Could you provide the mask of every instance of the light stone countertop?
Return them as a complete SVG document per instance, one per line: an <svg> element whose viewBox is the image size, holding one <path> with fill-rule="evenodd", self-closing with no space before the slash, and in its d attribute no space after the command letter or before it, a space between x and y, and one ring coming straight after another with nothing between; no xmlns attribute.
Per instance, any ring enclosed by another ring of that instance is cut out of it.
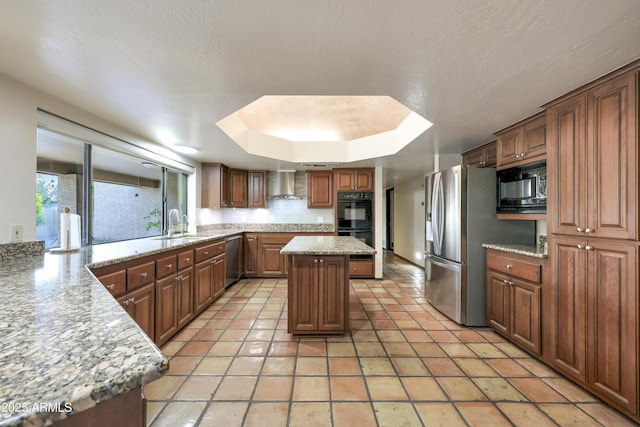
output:
<svg viewBox="0 0 640 427"><path fill-rule="evenodd" d="M372 255L376 253L375 249L369 246L352 236L296 236L286 245L282 249L280 253L286 255L300 254L313 255Z"/></svg>
<svg viewBox="0 0 640 427"><path fill-rule="evenodd" d="M65 404L70 404L75 413L158 379L168 368L168 360L95 277L86 266L101 267L200 243L217 240L248 231L231 227L168 240L148 238L103 244L86 247L76 252L24 256L0 260L0 288L4 294L0 301L0 413L0 426L44 425L67 416L62 412L52 412L46 408L59 407L64 411ZM266 225L262 227L250 227L251 232L283 232L282 228ZM315 232L319 230L302 227L286 227L287 232ZM372 249L354 239L366 248Z"/></svg>
<svg viewBox="0 0 640 427"><path fill-rule="evenodd" d="M485 248L497 250L505 252L510 253L532 257L539 258L547 258L547 254L541 246L532 244L528 245L524 244L492 244L486 243L481 245Z"/></svg>

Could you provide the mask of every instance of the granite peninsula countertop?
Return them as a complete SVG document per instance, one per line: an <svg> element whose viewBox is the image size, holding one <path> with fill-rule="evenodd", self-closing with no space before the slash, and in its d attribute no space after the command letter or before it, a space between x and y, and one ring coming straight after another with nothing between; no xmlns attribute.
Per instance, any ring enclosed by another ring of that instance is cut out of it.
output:
<svg viewBox="0 0 640 427"><path fill-rule="evenodd" d="M354 237L350 236L296 236L286 245L281 249L280 253L286 255L298 254L307 255L372 255L376 253L376 250Z"/></svg>
<svg viewBox="0 0 640 427"><path fill-rule="evenodd" d="M146 238L84 247L78 252L16 256L0 259L0 287L5 297L0 299L0 413L0 426L45 425L65 417L64 408L67 403L77 412L88 409L96 404L144 385L162 376L168 368L168 360L87 268L105 266L199 243L217 240L245 232L330 232L329 227L307 227L303 224L282 226L252 224L246 227L227 227L206 230L194 235L180 236L172 239ZM61 412L51 410L60 407Z"/></svg>
<svg viewBox="0 0 640 427"><path fill-rule="evenodd" d="M547 258L547 254L541 246L532 244L529 245L525 244L503 244L483 243L482 247L520 255L538 258Z"/></svg>

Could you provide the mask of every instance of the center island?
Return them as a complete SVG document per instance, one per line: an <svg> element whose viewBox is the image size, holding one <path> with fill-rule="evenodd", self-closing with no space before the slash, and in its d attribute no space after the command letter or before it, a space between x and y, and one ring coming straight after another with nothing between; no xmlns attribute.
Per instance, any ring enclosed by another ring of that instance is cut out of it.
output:
<svg viewBox="0 0 640 427"><path fill-rule="evenodd" d="M374 255L377 251L353 236L296 236L279 252L287 256L288 268L288 333L296 335L343 335L349 332L349 255Z"/></svg>

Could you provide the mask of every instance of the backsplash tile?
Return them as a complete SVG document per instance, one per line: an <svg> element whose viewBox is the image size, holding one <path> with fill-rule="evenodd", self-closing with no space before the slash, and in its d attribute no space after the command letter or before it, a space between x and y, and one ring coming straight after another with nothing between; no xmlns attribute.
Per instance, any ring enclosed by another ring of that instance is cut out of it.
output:
<svg viewBox="0 0 640 427"><path fill-rule="evenodd" d="M333 224L333 209L329 208L325 209L309 209L307 206L307 200L268 200L266 209L241 209L237 208L207 209L199 209L197 224L201 225L216 224L277 224L323 224L318 221L318 217L322 217L324 224Z"/></svg>

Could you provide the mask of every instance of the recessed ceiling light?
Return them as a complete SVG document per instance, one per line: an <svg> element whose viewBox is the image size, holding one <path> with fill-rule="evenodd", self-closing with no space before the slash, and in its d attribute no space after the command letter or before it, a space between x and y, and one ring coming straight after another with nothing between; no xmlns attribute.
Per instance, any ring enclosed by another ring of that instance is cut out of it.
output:
<svg viewBox="0 0 640 427"><path fill-rule="evenodd" d="M179 153L186 154L194 154L198 152L198 151L199 150L194 147L186 145L172 145L171 148L175 151Z"/></svg>

